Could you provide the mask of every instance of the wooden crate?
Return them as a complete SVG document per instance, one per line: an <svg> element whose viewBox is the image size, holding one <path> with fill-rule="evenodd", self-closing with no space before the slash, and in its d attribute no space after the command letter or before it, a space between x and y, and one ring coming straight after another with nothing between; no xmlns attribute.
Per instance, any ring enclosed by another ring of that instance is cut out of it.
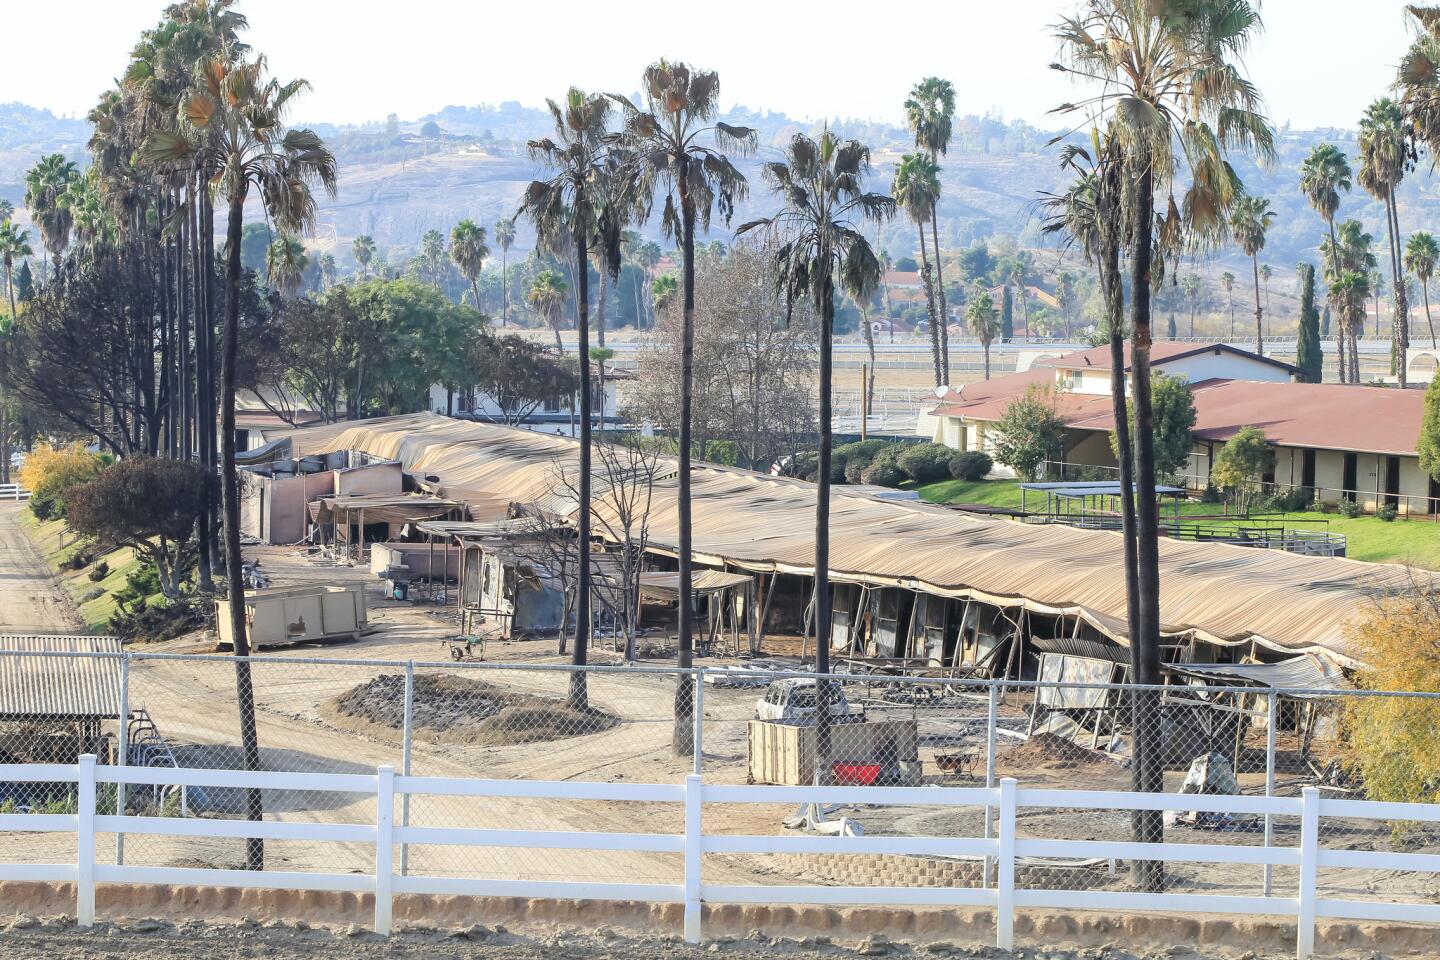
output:
<svg viewBox="0 0 1440 960"><path fill-rule="evenodd" d="M919 781L920 765L918 760L916 722L908 719L837 724L831 727L831 760L836 763L857 764L879 763L886 767L890 782L914 783ZM752 782L786 785L803 785L814 782L816 728L812 725L795 725L772 721L750 720L748 730L749 777Z"/></svg>

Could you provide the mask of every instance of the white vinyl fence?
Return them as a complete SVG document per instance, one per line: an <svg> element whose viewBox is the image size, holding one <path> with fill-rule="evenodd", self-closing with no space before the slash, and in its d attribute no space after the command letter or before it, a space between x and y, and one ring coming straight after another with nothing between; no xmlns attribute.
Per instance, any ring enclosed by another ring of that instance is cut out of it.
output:
<svg viewBox="0 0 1440 960"><path fill-rule="evenodd" d="M1015 910L1034 908L1294 916L1299 960L1313 956L1318 918L1440 924L1440 906L1426 903L1328 899L1318 895L1317 872L1324 867L1440 873L1440 855L1331 849L1320 846L1324 818L1440 823L1440 806L1325 798L1312 786L1297 797L1149 794L1109 791L1026 789L1009 777L992 787L800 787L711 784L695 773L676 784L504 780L403 776L383 765L373 774L331 774L108 766L87 754L76 764L0 764L0 782L76 784L75 813L0 813L0 831L75 834L74 863L17 863L0 860L0 881L74 881L79 925L94 924L96 884L153 883L374 893L374 931L390 933L394 894L509 896L683 903L685 939L699 941L703 903L763 903L975 906L994 908L996 945L1012 948ZM701 813L706 804L832 804L935 804L996 810L998 826L994 837L761 835L717 835L704 832ZM920 854L983 858L990 881L981 887L712 885L701 882L704 854ZM1298 883L1291 898L1108 890L1016 889L1018 857L1177 861L1298 868ZM404 826L395 822L396 797L420 796L671 803L684 811L680 834ZM398 873L392 852L414 844L679 854L683 865L673 883L596 882L585 879L519 881ZM1017 813L1032 808L1087 810L1175 810L1177 806L1209 813L1299 818L1297 846L1130 842L1028 838L1017 835ZM96 862L96 834L260 838L374 845L373 869L367 874L142 866ZM110 784L328 792L374 797L374 824L290 822L98 814L97 786Z"/></svg>
<svg viewBox="0 0 1440 960"><path fill-rule="evenodd" d="M17 483L10 483L6 484L0 484L0 501L24 501L30 498L30 491L21 486Z"/></svg>

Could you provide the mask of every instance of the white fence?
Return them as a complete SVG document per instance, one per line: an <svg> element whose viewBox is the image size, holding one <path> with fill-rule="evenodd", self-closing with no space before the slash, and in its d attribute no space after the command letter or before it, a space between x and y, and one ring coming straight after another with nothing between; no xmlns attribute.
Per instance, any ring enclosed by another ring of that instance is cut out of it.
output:
<svg viewBox="0 0 1440 960"><path fill-rule="evenodd" d="M390 933L394 894L423 894L650 901L684 904L684 936L692 943L700 940L702 903L764 903L980 906L994 909L996 944L1011 949L1017 908L1269 915L1296 918L1299 960L1313 956L1318 918L1440 924L1440 904L1325 899L1318 895L1317 872L1324 867L1440 873L1440 855L1332 849L1320 846L1322 818L1440 823L1440 806L1322 798L1318 788L1306 787L1301 797L1160 794L1022 788L1010 777L993 787L796 787L706 784L697 773L676 784L498 780L401 776L385 765L373 774L327 774L101 766L88 754L75 765L37 764L0 765L0 781L76 784L76 814L0 813L0 831L73 833L77 838L75 863L0 863L0 881L74 881L78 924L94 924L96 884L152 883L373 893L375 932ZM707 835L700 816L706 804L910 804L981 807L997 812L994 837L755 835ZM684 865L674 884L594 882L585 879L521 881L397 874L392 852L409 844L612 851L680 854ZM986 884L978 887L715 885L702 883L702 856L737 853L941 855L984 859ZM1034 889L1016 889L1017 859L1077 857L1296 867L1299 880L1292 897ZM684 812L681 834L416 827L395 824L395 800L413 795L677 804ZM377 810L374 825L106 815L97 812L97 784L246 788L373 795ZM1017 812L1031 808L1167 811L1179 807L1209 813L1299 818L1298 846L1154 843L1018 837ZM96 834L231 837L374 844L373 870L368 874L137 866L96 862Z"/></svg>
<svg viewBox="0 0 1440 960"><path fill-rule="evenodd" d="M31 495L30 491L26 489L17 483L9 483L7 484L0 484L0 501L19 501L28 500Z"/></svg>

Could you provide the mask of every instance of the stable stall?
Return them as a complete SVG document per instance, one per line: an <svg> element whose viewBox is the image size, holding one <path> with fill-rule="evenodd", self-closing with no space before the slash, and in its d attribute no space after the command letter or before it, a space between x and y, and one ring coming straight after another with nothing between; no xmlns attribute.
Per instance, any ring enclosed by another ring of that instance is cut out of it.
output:
<svg viewBox="0 0 1440 960"><path fill-rule="evenodd" d="M402 525L438 518L458 519L465 509L453 500L422 494L351 494L322 497L308 505L312 521L320 530L320 541L338 557L356 563L366 561L370 542L392 542Z"/></svg>

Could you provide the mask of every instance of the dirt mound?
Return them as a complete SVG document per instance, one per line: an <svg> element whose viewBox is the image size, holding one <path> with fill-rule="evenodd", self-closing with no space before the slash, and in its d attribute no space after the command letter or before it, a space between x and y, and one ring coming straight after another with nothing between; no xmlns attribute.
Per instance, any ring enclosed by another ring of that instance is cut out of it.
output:
<svg viewBox="0 0 1440 960"><path fill-rule="evenodd" d="M497 746L551 741L609 730L620 722L615 716L595 709L580 710L559 699L509 691L490 683L449 674L415 676L411 726L415 736L436 743L463 743ZM404 724L404 676L384 674L338 695L327 706L326 715L337 724L381 735L400 733Z"/></svg>
<svg viewBox="0 0 1440 960"><path fill-rule="evenodd" d="M1096 764L1115 765L1114 758L1100 751L1089 749L1061 736L1046 731L1033 735L1023 743L1002 753L1005 763L1010 766L1023 766L1033 769L1065 769Z"/></svg>

